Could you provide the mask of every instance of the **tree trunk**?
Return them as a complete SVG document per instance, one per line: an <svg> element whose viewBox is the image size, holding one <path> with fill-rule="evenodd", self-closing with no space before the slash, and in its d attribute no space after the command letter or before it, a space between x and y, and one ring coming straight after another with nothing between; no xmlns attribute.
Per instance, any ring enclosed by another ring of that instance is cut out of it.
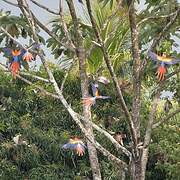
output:
<svg viewBox="0 0 180 180"><path fill-rule="evenodd" d="M145 180L146 166L147 166L148 158L148 148L147 148L143 149L143 150L141 158L141 180Z"/></svg>
<svg viewBox="0 0 180 180"><path fill-rule="evenodd" d="M79 67L80 71L81 85L82 97L84 98L88 96L89 95L88 86L88 79L86 73L86 62L85 51L83 47L78 47L77 51L77 55L79 59ZM96 180L101 180L101 174L98 159L97 155L97 151L95 147L91 142L87 140L87 144L89 156L91 168L92 169L93 179ZM89 121L91 120L91 107L84 104L83 107L83 115L86 120ZM84 124L87 131L90 136L94 139L94 136L92 127L87 123L88 124Z"/></svg>
<svg viewBox="0 0 180 180"><path fill-rule="evenodd" d="M131 170L131 175L133 180L141 180L141 164L140 160L136 160L138 161L134 160L132 161Z"/></svg>
<svg viewBox="0 0 180 180"><path fill-rule="evenodd" d="M148 160L148 149L149 151L148 146L147 148L143 148L140 156L139 159L137 159L133 158L131 166L131 175L133 180L145 180L146 168Z"/></svg>

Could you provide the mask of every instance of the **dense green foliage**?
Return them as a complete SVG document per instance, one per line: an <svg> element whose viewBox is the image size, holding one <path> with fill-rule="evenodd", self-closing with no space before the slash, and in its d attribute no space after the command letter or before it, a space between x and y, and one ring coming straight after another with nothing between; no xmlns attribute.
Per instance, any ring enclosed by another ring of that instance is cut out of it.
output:
<svg viewBox="0 0 180 180"><path fill-rule="evenodd" d="M88 161L87 152L84 157L79 157L71 152L64 152L61 147L68 139L72 135L78 135L82 137L80 131L58 100L56 100L37 94L33 87L27 85L18 80L13 80L1 72L0 100L1 104L0 113L0 154L1 180L15 179L52 179L81 179L91 177L91 173ZM178 133L179 131L179 127L178 117L168 125L165 125L159 129L156 130L153 138L147 175L148 179L175 179L179 177L178 171L179 167L179 150L180 150L178 142L180 138ZM100 102L93 109L93 118L96 123L112 131L126 133L127 131L127 127L123 120L123 116L119 113L117 101L115 101L116 97L114 96L110 84L105 88L102 86L101 88L103 92L111 95L112 99L104 103ZM65 95L74 108L81 110L79 88L79 78L69 77L66 83L65 90ZM102 172L105 179L117 179L119 171L117 166L112 164L105 158L99 154ZM15 146L12 139L16 134L21 134L24 140L26 140L30 146L23 145ZM112 145L104 138L97 134L98 140L113 153L118 154ZM55 70L54 74L60 78L62 73ZM128 134L124 142L127 147L129 146Z"/></svg>

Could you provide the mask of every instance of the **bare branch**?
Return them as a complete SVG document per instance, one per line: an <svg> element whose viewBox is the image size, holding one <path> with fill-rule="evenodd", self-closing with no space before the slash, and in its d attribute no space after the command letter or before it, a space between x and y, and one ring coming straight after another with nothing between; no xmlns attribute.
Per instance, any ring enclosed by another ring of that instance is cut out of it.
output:
<svg viewBox="0 0 180 180"><path fill-rule="evenodd" d="M152 106L149 117L148 124L146 129L144 141L143 146L145 150L148 146L150 142L152 130L152 128L155 116L157 108L160 98L160 93L159 90L155 97L153 101Z"/></svg>
<svg viewBox="0 0 180 180"><path fill-rule="evenodd" d="M39 7L45 10L50 13L54 14L55 15L59 15L59 13L57 12L55 12L51 10L47 7L41 4L34 0L30 0L30 1Z"/></svg>
<svg viewBox="0 0 180 180"><path fill-rule="evenodd" d="M73 52L75 51L74 48L69 45L68 45L65 43L61 42L59 38L44 25L41 23L42 22L38 20L35 15L31 12L32 15L34 19L40 28L44 31L51 37L55 40L61 45L65 47ZM7 3L8 3L16 7L27 8L27 7L22 4L18 4L20 5L12 3L6 0L2 0L5 1Z"/></svg>
<svg viewBox="0 0 180 180"><path fill-rule="evenodd" d="M138 27L145 22L151 20L163 18L168 18L175 15L177 13L175 12L172 13L167 15L155 16L153 16L147 17L138 22L137 25Z"/></svg>
<svg viewBox="0 0 180 180"><path fill-rule="evenodd" d="M160 92L161 92L164 86L165 84L166 86L166 80L167 80L174 75L180 72L180 69L179 69L174 72L168 75L165 79L165 80L160 82L158 88L154 99L152 103L152 107L151 109L149 118L148 123L146 130L144 141L144 148L147 148L149 145L151 137L152 128L154 121L157 109L157 107L159 100L160 96Z"/></svg>
<svg viewBox="0 0 180 180"><path fill-rule="evenodd" d="M95 146L104 156L108 157L108 159L112 161L113 163L114 161L117 165L121 165L119 166L121 167L126 171L128 171L128 167L126 163L115 156L108 151L104 148L98 143L96 142Z"/></svg>
<svg viewBox="0 0 180 180"><path fill-rule="evenodd" d="M125 155L126 153L126 157L127 155L131 160L131 152L128 151L125 147L120 145L113 137L114 136L112 136L106 131L101 128L97 125L91 121L87 121L84 117L81 116L80 118L86 123L88 123L95 129L102 134L104 134L113 144L116 148L117 150L121 150Z"/></svg>
<svg viewBox="0 0 180 180"><path fill-rule="evenodd" d="M154 124L153 124L152 128L154 129L158 127L162 124L166 122L174 116L178 114L179 112L180 114L180 108L167 115L162 118L161 119L161 120Z"/></svg>
<svg viewBox="0 0 180 180"><path fill-rule="evenodd" d="M170 74L166 77L164 81L159 82L159 85L154 99L152 103L152 107L151 109L149 118L148 123L146 130L144 141L144 146L145 148L149 145L151 136L152 128L154 121L156 113L157 107L159 101L160 95L160 93L166 83L166 79L167 80L174 75L180 72L180 69L179 69L174 72Z"/></svg>
<svg viewBox="0 0 180 180"><path fill-rule="evenodd" d="M18 45L23 49L28 49L18 41L12 36L11 35L10 33L6 31L3 27L0 27L0 31L4 32L9 38L13 40L14 43Z"/></svg>
<svg viewBox="0 0 180 180"><path fill-rule="evenodd" d="M20 75L18 74L15 76L20 79L26 83L30 85L32 85L37 89L41 91L44 95L53 97L54 98L59 99L59 96L55 95L57 94L51 93L47 91L42 87L34 84L29 80L28 80ZM4 64L0 63L1 68L6 72L10 73L10 72L6 67Z"/></svg>
<svg viewBox="0 0 180 180"><path fill-rule="evenodd" d="M49 83L51 82L49 80L44 78L30 73L24 72L20 72L20 75L30 76L31 77L44 82Z"/></svg>
<svg viewBox="0 0 180 180"><path fill-rule="evenodd" d="M63 13L63 9L61 0L60 0L59 5L59 14L62 25L64 32L69 44L70 44L71 48L72 46L75 51L75 46L68 31L68 29L64 19Z"/></svg>

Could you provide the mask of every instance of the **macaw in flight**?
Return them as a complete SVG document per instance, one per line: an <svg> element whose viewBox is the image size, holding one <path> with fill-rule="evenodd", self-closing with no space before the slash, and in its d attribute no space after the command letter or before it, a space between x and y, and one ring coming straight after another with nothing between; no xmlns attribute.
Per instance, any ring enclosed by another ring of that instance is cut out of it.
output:
<svg viewBox="0 0 180 180"><path fill-rule="evenodd" d="M35 59L34 58L33 56L28 50L24 49L18 49L4 48L1 50L5 53L4 54L11 58L10 63L10 69L14 78L16 78L16 74L18 74L20 69L21 64L21 60L27 61L31 61Z"/></svg>
<svg viewBox="0 0 180 180"><path fill-rule="evenodd" d="M166 66L167 65L172 65L178 63L180 63L180 59L175 58L171 57L167 57L167 56L163 54L164 55L160 56L151 51L148 51L148 55L153 61L161 63L160 64L160 65L157 71L157 77L159 81L160 81L164 80L165 76L166 71L167 73Z"/></svg>
<svg viewBox="0 0 180 180"><path fill-rule="evenodd" d="M66 150L69 149L75 151L78 156L82 156L84 155L86 146L82 140L77 137L73 137L69 139L69 142L63 145L62 148Z"/></svg>
<svg viewBox="0 0 180 180"><path fill-rule="evenodd" d="M89 97L83 98L83 104L86 104L88 106L95 105L96 101L96 99L108 99L111 97L107 96L103 96L99 94L98 84L96 82L95 84L91 83L92 93L93 93L93 97Z"/></svg>

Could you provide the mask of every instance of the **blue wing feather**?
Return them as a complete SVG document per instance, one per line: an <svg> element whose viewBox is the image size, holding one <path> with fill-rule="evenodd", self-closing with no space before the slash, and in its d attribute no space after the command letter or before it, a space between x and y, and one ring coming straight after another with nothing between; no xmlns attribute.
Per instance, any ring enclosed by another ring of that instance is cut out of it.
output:
<svg viewBox="0 0 180 180"><path fill-rule="evenodd" d="M6 47L2 49L5 55L8 56L12 56L12 49Z"/></svg>
<svg viewBox="0 0 180 180"><path fill-rule="evenodd" d="M158 61L157 56L156 54L151 51L148 51L148 55L152 60L157 62Z"/></svg>
<svg viewBox="0 0 180 180"><path fill-rule="evenodd" d="M95 84L91 83L92 92L94 97L96 97L98 91L98 87L97 89L98 85L99 84Z"/></svg>
<svg viewBox="0 0 180 180"><path fill-rule="evenodd" d="M61 147L64 149L74 149L74 144L68 143L65 144Z"/></svg>
<svg viewBox="0 0 180 180"><path fill-rule="evenodd" d="M72 149L73 150L77 148L77 145L80 145L82 149L85 149L86 148L85 144L77 143L74 144L68 143L65 144L61 147L64 149Z"/></svg>

